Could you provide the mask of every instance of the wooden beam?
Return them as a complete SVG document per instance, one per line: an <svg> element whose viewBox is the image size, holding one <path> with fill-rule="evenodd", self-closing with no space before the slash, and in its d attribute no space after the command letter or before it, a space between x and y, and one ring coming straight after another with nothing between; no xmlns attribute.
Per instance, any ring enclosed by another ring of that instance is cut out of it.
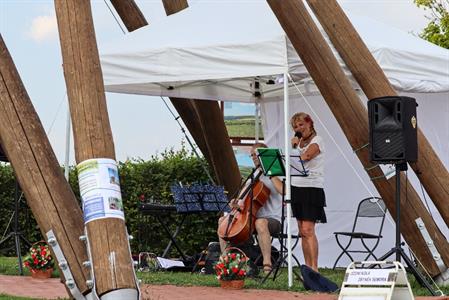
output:
<svg viewBox="0 0 449 300"><path fill-rule="evenodd" d="M210 154L200 122L198 121L198 117L197 112L195 108L195 100L171 97L170 100L172 104L178 113L194 140L197 145L211 167L214 168L213 161ZM214 171L216 175L218 174Z"/></svg>
<svg viewBox="0 0 449 300"><path fill-rule="evenodd" d="M64 176L42 125L27 93L1 35L0 36L0 142L6 155L10 161L17 179L23 191L44 238L49 230L53 231L68 263L71 272L78 288L84 295L90 291L86 284L88 277L88 270L81 264L88 259L84 243L78 239L83 233L82 213L77 200ZM60 272L62 278L64 273Z"/></svg>
<svg viewBox="0 0 449 300"><path fill-rule="evenodd" d="M188 3L187 0L162 0L167 16L174 14L188 7Z"/></svg>
<svg viewBox="0 0 449 300"><path fill-rule="evenodd" d="M219 105L218 101L204 100L194 100L194 104L199 120L209 151L212 162L218 178L219 184L224 186L230 197L239 189L241 178L239 168L233 151L228 133L224 122L224 118Z"/></svg>
<svg viewBox="0 0 449 300"><path fill-rule="evenodd" d="M115 159L115 153L111 129L108 115L101 69L93 24L90 1L86 0L55 0L55 4L63 61L64 72L73 125L75 146L75 154L77 163L94 158L104 158ZM108 294L108 299L123 292L137 293L137 289L124 219L107 217L102 219L96 219L86 223L87 234L90 240L90 247L97 294L101 296Z"/></svg>
<svg viewBox="0 0 449 300"><path fill-rule="evenodd" d="M365 93L368 99L386 96L397 96L397 93L391 85L383 71L372 55L339 5L335 0L320 1L318 0L307 0L307 1L328 35L333 44L344 61ZM443 218L447 226L449 226L449 205L447 205L449 193L449 173L437 155L421 130L418 129L418 162L410 164Z"/></svg>
<svg viewBox="0 0 449 300"><path fill-rule="evenodd" d="M137 5L134 0L111 0L111 2L117 12L125 25L128 31L131 32L144 26L148 25L148 23L141 11Z"/></svg>
<svg viewBox="0 0 449 300"><path fill-rule="evenodd" d="M353 149L359 149L356 153L367 172L386 204L391 214L395 216L395 179L373 179L383 175L379 167L372 168L368 148L363 146L368 144L368 119L367 112L326 42L309 14L302 1L290 0L266 0L269 4L289 38L341 127ZM401 174L401 189L402 213L401 231L405 239L423 265L432 276L438 275L440 272L417 227L414 223L415 218L421 217L445 263L449 263L449 245L424 206L415 190Z"/></svg>

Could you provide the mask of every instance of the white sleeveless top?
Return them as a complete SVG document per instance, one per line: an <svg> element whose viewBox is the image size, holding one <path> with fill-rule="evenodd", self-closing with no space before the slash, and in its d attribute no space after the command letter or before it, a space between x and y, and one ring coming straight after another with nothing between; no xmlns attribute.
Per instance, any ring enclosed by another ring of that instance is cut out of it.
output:
<svg viewBox="0 0 449 300"><path fill-rule="evenodd" d="M298 148L292 151L292 155L298 154L301 155L306 151L311 144L317 144L320 150L320 153L310 161L303 161L304 167L309 175L306 177L296 176L292 176L291 181L291 185L298 187L310 187L323 188L324 184L324 161L325 149L323 140L320 136L316 136L312 138L309 144L302 148L298 146Z"/></svg>

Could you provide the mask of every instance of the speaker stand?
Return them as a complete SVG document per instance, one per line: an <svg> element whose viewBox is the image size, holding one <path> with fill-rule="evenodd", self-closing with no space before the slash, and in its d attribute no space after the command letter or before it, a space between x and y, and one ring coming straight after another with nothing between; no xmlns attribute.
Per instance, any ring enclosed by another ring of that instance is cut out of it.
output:
<svg viewBox="0 0 449 300"><path fill-rule="evenodd" d="M396 206L396 231L395 246L388 252L378 259L380 261L385 261L389 257L394 254L396 255L396 261L401 263L401 257L402 257L409 269L416 279L422 286L426 287L433 297L437 295L430 284L425 277L421 274L413 263L404 251L401 245L400 226L400 215L401 217L400 208L400 172L407 170L407 162L401 163L395 163L396 189L395 202Z"/></svg>

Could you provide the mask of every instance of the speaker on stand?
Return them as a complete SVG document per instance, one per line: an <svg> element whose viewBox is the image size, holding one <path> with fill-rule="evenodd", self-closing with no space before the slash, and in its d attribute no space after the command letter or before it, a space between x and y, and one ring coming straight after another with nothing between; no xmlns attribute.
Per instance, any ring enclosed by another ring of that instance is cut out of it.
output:
<svg viewBox="0 0 449 300"><path fill-rule="evenodd" d="M401 245L400 228L400 171L407 171L407 162L415 162L418 158L417 125L416 109L417 105L416 100L413 98L402 96L389 96L372 99L368 102L369 128L370 154L371 161L380 164L395 164L396 178L396 229L395 246L378 260L383 261L395 253L396 261L401 262L401 256L415 277L421 284L427 288L432 295L436 295L431 285L419 271L404 251Z"/></svg>
<svg viewBox="0 0 449 300"><path fill-rule="evenodd" d="M369 120L370 130L370 145L371 161L379 163L397 163L416 162L418 153L417 148L417 136L416 99L408 97L384 97L372 99L368 103Z"/></svg>

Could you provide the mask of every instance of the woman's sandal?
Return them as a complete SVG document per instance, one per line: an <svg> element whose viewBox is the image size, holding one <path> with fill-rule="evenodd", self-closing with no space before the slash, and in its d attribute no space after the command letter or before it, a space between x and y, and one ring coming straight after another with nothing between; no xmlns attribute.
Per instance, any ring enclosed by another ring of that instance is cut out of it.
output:
<svg viewBox="0 0 449 300"><path fill-rule="evenodd" d="M270 264L263 264L263 270L264 274L269 274L272 270L272 265Z"/></svg>

